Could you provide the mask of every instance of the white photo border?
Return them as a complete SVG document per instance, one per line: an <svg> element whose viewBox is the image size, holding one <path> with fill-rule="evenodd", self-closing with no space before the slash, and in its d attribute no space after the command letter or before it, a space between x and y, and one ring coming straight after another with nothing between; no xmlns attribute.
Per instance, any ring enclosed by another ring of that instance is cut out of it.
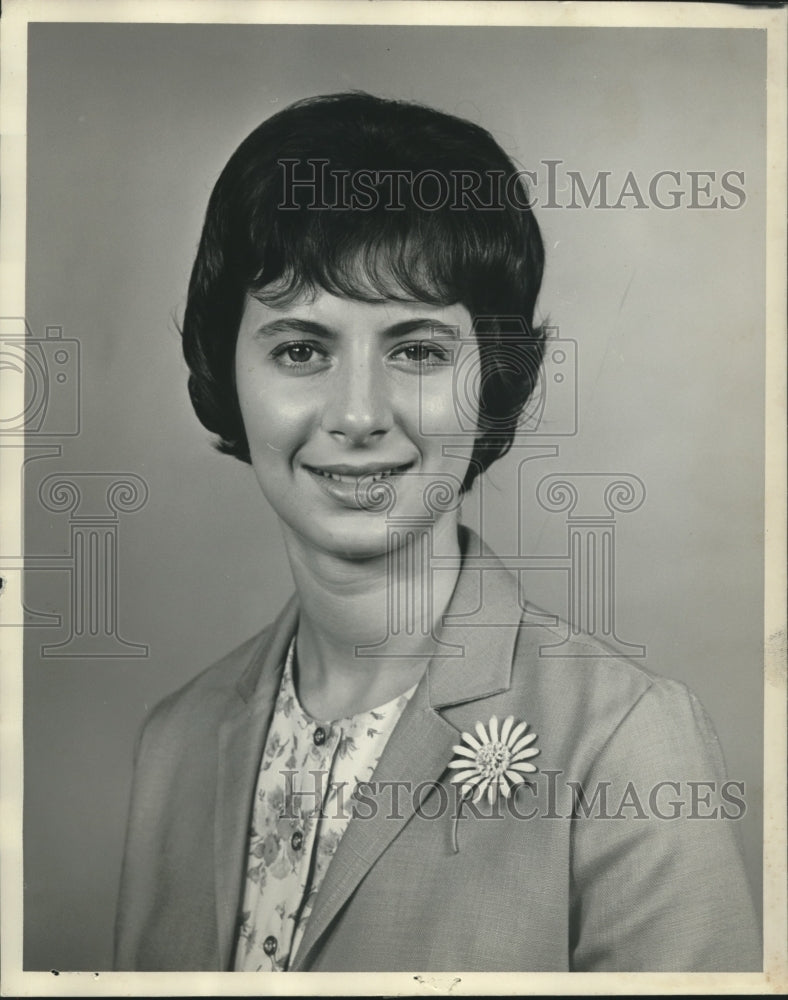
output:
<svg viewBox="0 0 788 1000"><path fill-rule="evenodd" d="M4 315L25 316L26 103L27 25L33 22L241 23L272 24L527 25L594 27L760 28L767 33L768 69L767 207L766 212L767 262L766 449L764 780L765 796L764 869L764 973L723 974L545 973L345 974L292 973L288 974L208 973L24 972L22 966L22 629L2 629L3 667L0 682L3 710L0 750L2 791L2 996L200 996L259 995L262 990L282 995L393 995L598 994L741 994L780 993L788 989L786 906L786 527L785 421L786 391L786 10L717 4L664 3L440 2L300 2L273 3L242 0L137 0L133 3L93 0L7 0L3 11L1 101L3 210L0 225L0 296ZM22 448L2 449L3 517L0 526L0 552L21 552L21 492ZM22 594L5 591L1 611L20 612ZM3 389L13 392L17 384L3 381Z"/></svg>

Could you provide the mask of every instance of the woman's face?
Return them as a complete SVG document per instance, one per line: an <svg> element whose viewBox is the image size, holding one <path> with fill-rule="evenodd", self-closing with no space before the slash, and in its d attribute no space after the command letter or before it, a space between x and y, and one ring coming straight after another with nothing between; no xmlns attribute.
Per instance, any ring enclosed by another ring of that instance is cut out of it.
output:
<svg viewBox="0 0 788 1000"><path fill-rule="evenodd" d="M478 350L471 336L471 317L464 305L437 306L414 302L369 303L340 298L322 290L273 307L249 296L240 325L235 360L238 395L253 466L263 492L285 526L304 545L347 558L369 558L386 552L388 517L425 518L424 489L442 478L463 481L474 438L469 431L469 402L463 399L461 427L455 405L455 366L478 365ZM393 490L395 507L375 505L375 497ZM461 447L450 449L464 458L445 456L442 450L447 438ZM455 519L455 509L436 517Z"/></svg>

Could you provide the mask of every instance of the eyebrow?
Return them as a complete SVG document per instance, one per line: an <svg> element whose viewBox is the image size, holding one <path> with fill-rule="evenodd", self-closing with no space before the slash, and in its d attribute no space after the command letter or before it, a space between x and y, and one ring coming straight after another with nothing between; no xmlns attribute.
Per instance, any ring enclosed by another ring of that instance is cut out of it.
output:
<svg viewBox="0 0 788 1000"><path fill-rule="evenodd" d="M336 329L314 321L289 317L276 319L257 328L254 335L265 337L283 333L288 334L294 333L316 337L328 340L335 339L339 335ZM421 317L399 322L383 329L381 334L388 339L394 339L426 328L438 334L456 339L460 336L458 327L427 317Z"/></svg>

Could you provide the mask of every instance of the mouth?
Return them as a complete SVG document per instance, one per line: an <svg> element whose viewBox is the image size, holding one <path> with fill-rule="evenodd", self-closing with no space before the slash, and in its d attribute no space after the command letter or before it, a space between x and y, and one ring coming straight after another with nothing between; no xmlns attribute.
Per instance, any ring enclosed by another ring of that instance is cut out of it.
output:
<svg viewBox="0 0 788 1000"><path fill-rule="evenodd" d="M308 465L304 466L309 472L319 477L336 482L356 486L361 478L367 479L371 482L377 482L404 473L413 466L413 461L402 464L383 467L379 465L359 467L343 466L317 467Z"/></svg>

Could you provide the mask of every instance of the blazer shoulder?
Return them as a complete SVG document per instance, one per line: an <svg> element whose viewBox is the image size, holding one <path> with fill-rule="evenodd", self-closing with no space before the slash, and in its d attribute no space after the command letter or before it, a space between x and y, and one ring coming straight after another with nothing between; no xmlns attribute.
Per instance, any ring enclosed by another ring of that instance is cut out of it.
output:
<svg viewBox="0 0 788 1000"><path fill-rule="evenodd" d="M547 718L559 720L584 732L593 746L600 750L631 714L644 729L664 728L668 719L680 739L691 733L718 754L719 743L713 724L697 696L685 682L656 673L644 664L623 656L603 641L584 633L574 633L560 617L555 625L533 625L534 616L528 611L544 612L530 605L521 620L513 662L512 685L523 692L525 700L544 707Z"/></svg>

